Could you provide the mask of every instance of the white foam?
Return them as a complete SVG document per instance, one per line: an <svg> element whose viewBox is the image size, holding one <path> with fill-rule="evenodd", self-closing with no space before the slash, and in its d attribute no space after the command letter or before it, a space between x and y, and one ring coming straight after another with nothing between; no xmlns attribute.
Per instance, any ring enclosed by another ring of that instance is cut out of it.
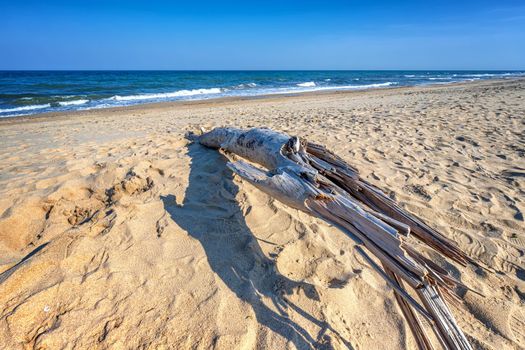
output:
<svg viewBox="0 0 525 350"><path fill-rule="evenodd" d="M416 76L411 74L409 75L404 75L404 77L408 78L412 78Z"/></svg>
<svg viewBox="0 0 525 350"><path fill-rule="evenodd" d="M81 105L89 102L89 100L81 99L82 100L77 100L67 101L59 102L58 104L61 106L70 106Z"/></svg>
<svg viewBox="0 0 525 350"><path fill-rule="evenodd" d="M509 72L505 73L493 73L473 74L464 74L460 76L467 77L477 77L481 78L486 77L492 77L511 76L520 76L524 74L523 72Z"/></svg>
<svg viewBox="0 0 525 350"><path fill-rule="evenodd" d="M122 101L128 101L164 99L170 98L192 96L196 95L200 95L217 94L223 92L223 90L219 88L211 88L207 89L181 90L177 91L168 93L155 93L149 94L133 95L123 96L117 95L109 98L109 100Z"/></svg>
<svg viewBox="0 0 525 350"><path fill-rule="evenodd" d="M49 108L50 106L50 104L43 104L41 105L32 105L19 107L6 109L0 109L0 113L16 112L23 111L27 111L40 109Z"/></svg>
<svg viewBox="0 0 525 350"><path fill-rule="evenodd" d="M246 84L242 83L236 86L236 88L241 89L247 88L248 87L252 88L257 86L257 84L252 82L253 83L248 83Z"/></svg>
<svg viewBox="0 0 525 350"><path fill-rule="evenodd" d="M306 82L297 84L295 84L299 87L314 87L316 86L315 82Z"/></svg>
<svg viewBox="0 0 525 350"><path fill-rule="evenodd" d="M0 118L4 118L19 117L24 116L31 115L31 113L27 113L27 112L25 113L8 114L6 115L0 115Z"/></svg>
<svg viewBox="0 0 525 350"><path fill-rule="evenodd" d="M506 75L504 74L466 74L462 76L469 77L490 77L502 75Z"/></svg>
<svg viewBox="0 0 525 350"><path fill-rule="evenodd" d="M361 90L377 88L392 86L398 84L395 82L383 82L385 83L380 83L361 85L354 85L332 86L318 86L306 88L284 88L272 90L269 90L261 92L262 95L269 94L285 94L307 92L323 91L332 90Z"/></svg>
<svg viewBox="0 0 525 350"><path fill-rule="evenodd" d="M341 88L344 89L367 89L376 88L385 87L398 84L395 82L387 82L383 83L379 83L362 85L353 85L338 87L334 87L337 89Z"/></svg>

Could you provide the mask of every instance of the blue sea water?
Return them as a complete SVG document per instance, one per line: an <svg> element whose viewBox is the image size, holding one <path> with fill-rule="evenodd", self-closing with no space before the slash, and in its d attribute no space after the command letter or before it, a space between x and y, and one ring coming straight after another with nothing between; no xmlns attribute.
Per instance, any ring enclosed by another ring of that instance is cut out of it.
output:
<svg viewBox="0 0 525 350"><path fill-rule="evenodd" d="M448 83L476 80L525 76L525 72L511 71L0 71L0 117L9 117L50 112L103 108L166 101L206 99L230 96L251 96L273 94L286 94L311 91L330 90L350 90Z"/></svg>

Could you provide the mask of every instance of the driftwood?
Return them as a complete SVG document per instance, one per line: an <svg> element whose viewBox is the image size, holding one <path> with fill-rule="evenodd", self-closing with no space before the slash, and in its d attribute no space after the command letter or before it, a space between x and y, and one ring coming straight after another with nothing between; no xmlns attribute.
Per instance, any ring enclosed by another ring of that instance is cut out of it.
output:
<svg viewBox="0 0 525 350"><path fill-rule="evenodd" d="M357 243L356 249L372 268L376 270L393 289L399 306L410 327L420 349L433 349L429 336L425 331L430 326L444 349L471 349L469 342L455 320L446 302L460 301L454 290L459 286L468 288L438 265L418 252L416 248L408 243L405 237L412 235L422 243L461 265L477 264L450 240L413 215L405 211L376 187L359 177L358 171L323 146L263 128L244 130L233 128L217 128L198 137L198 142L205 146L230 152L251 162L240 160L228 163L228 167L235 173L269 195L290 206L322 219L337 226L352 237ZM378 259L380 264L375 262L362 247ZM267 169L262 169L250 163L255 163ZM409 294L406 285L414 291Z"/></svg>

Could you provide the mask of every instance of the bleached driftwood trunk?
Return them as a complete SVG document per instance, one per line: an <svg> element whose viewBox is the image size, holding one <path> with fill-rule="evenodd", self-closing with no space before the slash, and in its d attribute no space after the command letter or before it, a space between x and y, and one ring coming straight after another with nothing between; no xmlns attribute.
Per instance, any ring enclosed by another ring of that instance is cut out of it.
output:
<svg viewBox="0 0 525 350"><path fill-rule="evenodd" d="M439 266L420 253L404 239L410 234L443 255L463 265L474 262L451 241L414 216L406 212L380 190L359 177L358 171L322 146L264 128L245 130L233 128L217 128L198 137L198 142L205 146L233 153L267 169L262 169L242 160L228 163L228 167L241 177L269 195L290 206L335 224L354 239L357 244L356 249L395 291L396 299L413 333L420 349L433 349L420 317L424 318L434 331L442 346L447 349L471 349L470 344L456 322L445 301L460 301L453 288L460 286L466 287ZM419 298L420 303L405 290L405 283L415 291ZM375 263L362 247L380 260L381 266Z"/></svg>

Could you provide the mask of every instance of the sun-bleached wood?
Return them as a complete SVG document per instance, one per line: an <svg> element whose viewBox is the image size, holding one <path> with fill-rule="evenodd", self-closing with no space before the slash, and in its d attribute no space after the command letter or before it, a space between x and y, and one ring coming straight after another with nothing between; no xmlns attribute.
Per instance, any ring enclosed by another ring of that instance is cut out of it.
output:
<svg viewBox="0 0 525 350"><path fill-rule="evenodd" d="M446 257L462 265L477 264L450 240L413 215L405 211L379 189L362 179L356 169L323 146L265 128L245 130L234 128L217 128L194 138L202 145L232 153L247 160L239 160L228 163L228 167L235 173L259 189L287 205L322 219L338 227L356 242L356 249L371 267L378 272L393 289L399 306L409 325L420 349L433 349L432 344L418 315L422 316L445 349L471 349L469 342L457 324L445 300L444 295L460 301L454 290L457 286L466 287L442 268L421 254L405 239L410 235ZM406 289L404 283L413 288L421 303L417 302ZM365 249L381 262L377 263L361 247Z"/></svg>

